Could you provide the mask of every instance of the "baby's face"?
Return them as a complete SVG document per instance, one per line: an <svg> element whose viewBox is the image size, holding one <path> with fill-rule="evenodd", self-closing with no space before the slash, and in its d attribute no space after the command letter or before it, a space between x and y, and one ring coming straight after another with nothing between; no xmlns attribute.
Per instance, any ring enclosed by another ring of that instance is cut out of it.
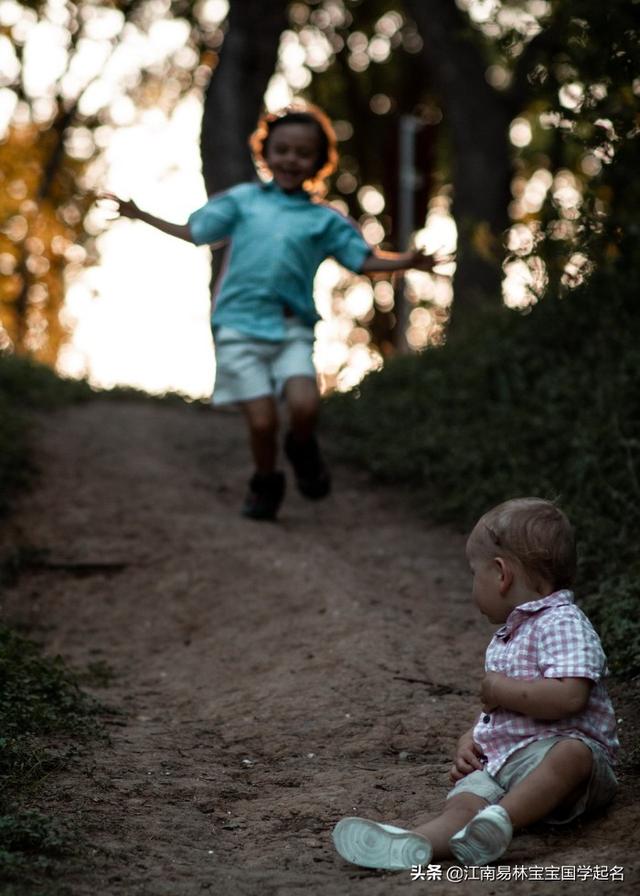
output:
<svg viewBox="0 0 640 896"><path fill-rule="evenodd" d="M269 138L264 156L267 164L278 186L285 192L293 192L299 190L304 182L316 175L319 152L319 136L315 125L303 123L293 123L276 126Z"/></svg>

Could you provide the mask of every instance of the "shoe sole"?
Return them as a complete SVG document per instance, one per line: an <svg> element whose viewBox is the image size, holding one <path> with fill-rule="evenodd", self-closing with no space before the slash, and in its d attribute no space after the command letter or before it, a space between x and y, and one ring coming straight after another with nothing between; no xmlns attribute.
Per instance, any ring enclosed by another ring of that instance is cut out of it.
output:
<svg viewBox="0 0 640 896"><path fill-rule="evenodd" d="M498 824L487 818L473 818L462 831L454 835L449 842L450 849L456 859L465 866L481 866L500 858L507 850L510 840L504 843L504 833Z"/></svg>
<svg viewBox="0 0 640 896"><path fill-rule="evenodd" d="M428 841L418 835L408 831L391 831L372 821L354 817L347 817L338 822L332 833L333 842L338 853L346 860L354 864L364 867L388 870L404 870L419 865L426 865L431 861L432 850Z"/></svg>

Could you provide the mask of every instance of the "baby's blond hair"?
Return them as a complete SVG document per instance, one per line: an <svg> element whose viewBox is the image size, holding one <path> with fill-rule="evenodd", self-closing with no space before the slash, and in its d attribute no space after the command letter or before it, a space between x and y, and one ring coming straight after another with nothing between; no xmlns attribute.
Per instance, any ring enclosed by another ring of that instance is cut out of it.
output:
<svg viewBox="0 0 640 896"><path fill-rule="evenodd" d="M474 530L477 535L485 535L491 548L499 548L501 553L516 559L521 565L525 573L532 581L541 580L551 585L554 590L572 587L576 569L576 555L574 531L565 514L551 501L534 497L527 497L509 500L491 509L480 518Z"/></svg>

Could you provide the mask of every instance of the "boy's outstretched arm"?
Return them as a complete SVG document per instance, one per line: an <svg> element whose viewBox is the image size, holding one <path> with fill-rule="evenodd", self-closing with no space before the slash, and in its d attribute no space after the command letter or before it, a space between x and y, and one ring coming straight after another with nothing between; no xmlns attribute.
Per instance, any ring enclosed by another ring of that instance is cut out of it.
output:
<svg viewBox="0 0 640 896"><path fill-rule="evenodd" d="M452 255L425 254L422 250L411 250L401 253L387 252L374 248L371 253L366 259L361 269L361 273L369 273L392 272L413 269L429 272L439 265L451 262L454 259Z"/></svg>
<svg viewBox="0 0 640 896"><path fill-rule="evenodd" d="M106 199L116 203L118 212L120 216L142 221L169 235L177 237L191 243L194 242L189 225L187 224L178 224L167 221L142 210L131 200L123 200L114 194L108 193L101 193L99 199Z"/></svg>
<svg viewBox="0 0 640 896"><path fill-rule="evenodd" d="M548 720L555 720L574 715L582 711L587 704L593 682L585 678L547 678L532 680L511 678L500 673L488 672L484 677L481 688L481 699L484 712L490 712L499 707L537 719Z"/></svg>

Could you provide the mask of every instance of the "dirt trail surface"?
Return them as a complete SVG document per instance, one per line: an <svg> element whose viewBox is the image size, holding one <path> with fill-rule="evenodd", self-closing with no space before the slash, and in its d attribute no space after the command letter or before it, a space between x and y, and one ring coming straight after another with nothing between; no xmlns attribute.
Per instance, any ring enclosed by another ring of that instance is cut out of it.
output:
<svg viewBox="0 0 640 896"><path fill-rule="evenodd" d="M44 477L13 518L13 537L49 551L47 566L25 571L4 602L6 611L77 668L101 661L114 670L113 683L94 692L122 714L107 720L111 744L93 744L65 773L51 778L38 806L72 823L86 843L82 861L64 879L74 896L192 896L202 893L272 896L384 896L397 893L534 894L639 892L637 785L628 772L615 808L605 817L559 833L542 829L516 837L505 863L511 875L523 864L535 878L548 866L591 866L585 882L510 879L460 882L412 880L409 872L390 874L348 866L333 851L329 832L339 817L355 814L407 824L438 810L447 790L447 774L456 738L475 716L483 652L492 630L471 607L462 537L419 521L397 494L371 486L364 475L336 467L334 496L319 504L304 502L291 483L279 524L256 523L238 516L249 468L242 424L235 415L183 407L97 402L37 418L37 453ZM639 705L630 685L613 690L622 716ZM624 882L593 879L595 866L624 866Z"/></svg>

